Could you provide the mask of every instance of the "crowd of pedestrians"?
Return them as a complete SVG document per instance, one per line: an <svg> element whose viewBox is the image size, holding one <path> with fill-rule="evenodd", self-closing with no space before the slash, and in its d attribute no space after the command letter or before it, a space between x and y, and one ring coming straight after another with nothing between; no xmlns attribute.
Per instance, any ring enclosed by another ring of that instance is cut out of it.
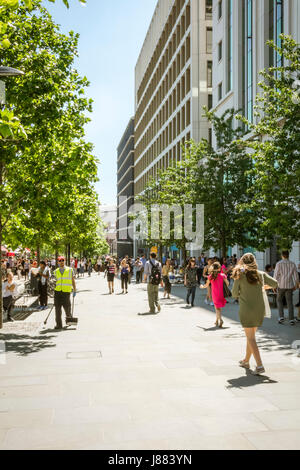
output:
<svg viewBox="0 0 300 470"><path fill-rule="evenodd" d="M136 284L147 283L149 311L141 315L154 315L161 311L159 295L159 287L163 287L163 299L170 299L175 278L179 276L186 289L186 303L189 308L195 307L197 288L206 289L207 293L204 303L214 306L216 314L215 327L222 328L224 323L222 312L231 297L239 304L239 317L246 336L246 355L238 364L242 367L248 369L252 355L257 363L254 374L258 375L265 372L256 340L257 329L262 326L265 317L270 315L270 307L266 293L270 291L276 296L279 314L278 324L284 324L284 306L287 305L290 326L300 322L300 303L298 298L298 316L295 317L293 293L300 290L300 266L289 260L289 251L283 251L281 260L275 266L267 265L264 272L259 270L254 255L250 253L243 255L239 260L235 255L220 260L216 257L206 258L203 252L199 258L190 258L183 266L179 266L176 260L164 256L161 264L155 253L151 253L148 261L144 255L135 259L127 255L119 259L109 256L100 257L93 263L91 259L81 258L72 258L70 267L65 267L65 260L62 256L58 260L58 269L54 258L41 261L38 267L36 260L20 259L16 260L8 259L2 261L3 283L2 287L3 305L7 313L7 320L12 321L11 312L14 298L17 294L17 286L14 278L37 279L40 309L45 310L48 304L47 288L51 277L55 279L54 301L56 314L56 329L62 329L62 306L66 314L66 323L71 314L71 305L70 298L72 291L75 298L76 292L75 278L83 277L86 273L91 276L93 269L100 275L102 271L107 279L110 296L115 293L115 276L120 275L122 294L127 294L134 273ZM232 291L229 289L233 281Z"/></svg>

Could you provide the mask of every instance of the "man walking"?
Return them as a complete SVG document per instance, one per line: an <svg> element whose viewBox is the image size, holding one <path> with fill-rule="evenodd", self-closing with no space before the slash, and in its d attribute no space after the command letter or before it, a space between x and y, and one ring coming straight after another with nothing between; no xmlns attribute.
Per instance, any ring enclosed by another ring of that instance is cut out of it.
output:
<svg viewBox="0 0 300 470"><path fill-rule="evenodd" d="M135 262L136 277L136 284L140 284L141 280L141 273L143 266L143 264L139 257L138 257Z"/></svg>
<svg viewBox="0 0 300 470"><path fill-rule="evenodd" d="M159 286L161 282L162 270L161 264L156 260L156 253L151 253L150 260L146 262L144 272L144 282L148 282L148 286L147 286L149 307L150 309L149 314L155 314L155 305L157 308L158 312L160 312L161 308L158 300L158 296Z"/></svg>
<svg viewBox="0 0 300 470"><path fill-rule="evenodd" d="M278 289L277 300L279 312L279 318L278 322L283 325L284 321L284 316L283 297L285 296L287 301L289 316L290 325L295 325L294 311L293 298L293 292L297 289L299 284L298 275L296 264L289 260L289 251L282 251L282 260L277 263L274 274L274 278L278 281Z"/></svg>
<svg viewBox="0 0 300 470"><path fill-rule="evenodd" d="M55 270L54 275L56 279L56 285L54 297L55 310L56 314L56 325L55 330L62 330L62 307L64 308L66 316L66 322L71 316L71 307L70 296L73 289L73 297L77 296L76 295L76 287L73 269L65 266L65 259L62 257L58 258L59 268Z"/></svg>

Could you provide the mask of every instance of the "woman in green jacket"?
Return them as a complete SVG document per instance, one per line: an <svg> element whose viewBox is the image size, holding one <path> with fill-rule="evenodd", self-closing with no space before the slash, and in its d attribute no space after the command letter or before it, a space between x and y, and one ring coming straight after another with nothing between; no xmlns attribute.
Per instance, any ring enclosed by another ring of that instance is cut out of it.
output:
<svg viewBox="0 0 300 470"><path fill-rule="evenodd" d="M249 362L252 355L253 354L257 364L256 370L252 372L255 376L265 372L255 337L258 327L262 326L266 312L263 291L268 289L277 288L277 281L264 272L258 271L257 263L253 254L249 253L243 256L238 264L233 271L234 284L232 294L234 298L239 299L239 314L241 323L245 331L247 339L247 348L245 360L240 361L240 366L249 369L250 367Z"/></svg>

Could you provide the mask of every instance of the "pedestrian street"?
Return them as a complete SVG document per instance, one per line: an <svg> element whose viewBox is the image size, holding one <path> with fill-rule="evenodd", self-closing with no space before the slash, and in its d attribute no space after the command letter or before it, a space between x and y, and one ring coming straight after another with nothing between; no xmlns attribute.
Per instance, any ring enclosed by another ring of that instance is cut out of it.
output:
<svg viewBox="0 0 300 470"><path fill-rule="evenodd" d="M137 315L148 312L146 285L130 284L128 295L122 295L119 280L115 284L115 295L109 295L106 278L93 274L91 278L78 279L74 316L79 318L78 326L55 332L55 316L53 311L45 327L43 323L49 311L37 311L24 320L5 324L0 336L0 449L159 449L163 450L190 449L300 449L300 359L292 345L300 336L300 326L278 325L277 311L273 310L273 318L265 320L263 328L259 330L258 341L266 370L262 376L256 377L237 365L244 355L245 339L238 318L238 306L231 302L223 309L224 327L216 329L214 308L204 304L205 292L197 290L195 308L187 308L185 301L185 287L173 287L171 300L161 300L161 312L156 315Z"/></svg>

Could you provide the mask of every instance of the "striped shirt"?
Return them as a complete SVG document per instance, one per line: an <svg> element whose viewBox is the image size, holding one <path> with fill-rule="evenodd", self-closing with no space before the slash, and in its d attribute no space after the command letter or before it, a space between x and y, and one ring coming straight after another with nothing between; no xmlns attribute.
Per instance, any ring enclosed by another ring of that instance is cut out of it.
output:
<svg viewBox="0 0 300 470"><path fill-rule="evenodd" d="M278 287L281 289L292 289L298 286L299 281L298 276L297 268L295 263L287 259L283 259L277 263L274 274L274 278L278 281Z"/></svg>

